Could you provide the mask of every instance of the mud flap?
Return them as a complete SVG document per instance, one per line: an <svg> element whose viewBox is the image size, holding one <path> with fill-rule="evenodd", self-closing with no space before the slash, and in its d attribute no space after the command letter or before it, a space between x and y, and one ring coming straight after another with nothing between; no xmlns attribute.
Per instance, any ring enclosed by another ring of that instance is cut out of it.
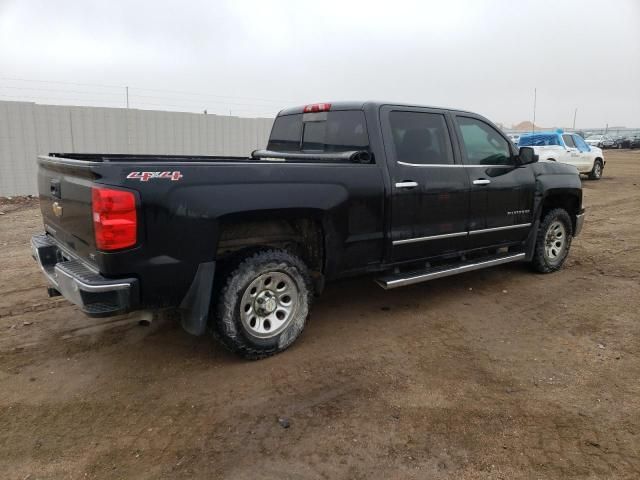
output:
<svg viewBox="0 0 640 480"><path fill-rule="evenodd" d="M525 261L530 262L532 259L534 254L538 231L541 219L543 201L543 197L541 193L543 187L537 179L536 181L536 193L534 197L533 215L534 221L524 245L525 250Z"/></svg>
<svg viewBox="0 0 640 480"><path fill-rule="evenodd" d="M181 324L184 330L193 335L201 335L205 333L210 309L213 284L215 269L215 261L202 263L199 265L193 281L187 293L181 303L179 307L181 318Z"/></svg>

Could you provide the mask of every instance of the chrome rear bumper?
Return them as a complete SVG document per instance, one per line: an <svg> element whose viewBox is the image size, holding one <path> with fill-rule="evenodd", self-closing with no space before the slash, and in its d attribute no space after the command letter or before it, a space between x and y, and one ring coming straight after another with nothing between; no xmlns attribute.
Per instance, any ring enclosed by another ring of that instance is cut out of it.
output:
<svg viewBox="0 0 640 480"><path fill-rule="evenodd" d="M32 236L31 242L32 256L38 263L50 286L50 295L57 292L73 303L79 306L85 314L95 317L102 317L121 314L130 311L137 304L138 290L138 282L136 278L120 279L109 279L103 276L84 261L61 249L49 235L45 234Z"/></svg>

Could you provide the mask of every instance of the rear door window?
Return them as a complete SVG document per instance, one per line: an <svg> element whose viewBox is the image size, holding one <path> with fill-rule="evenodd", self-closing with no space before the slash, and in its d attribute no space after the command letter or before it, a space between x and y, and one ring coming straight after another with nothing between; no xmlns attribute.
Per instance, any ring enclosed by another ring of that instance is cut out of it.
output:
<svg viewBox="0 0 640 480"><path fill-rule="evenodd" d="M453 157L451 143L445 119L442 114L421 112L393 111L389 114L389 118L397 162L424 165L444 165L453 164Z"/></svg>
<svg viewBox="0 0 640 480"><path fill-rule="evenodd" d="M364 112L359 110L350 110L348 111L334 111L287 115L276 118L268 145L269 150L290 152L295 151L324 153L369 150L369 143Z"/></svg>

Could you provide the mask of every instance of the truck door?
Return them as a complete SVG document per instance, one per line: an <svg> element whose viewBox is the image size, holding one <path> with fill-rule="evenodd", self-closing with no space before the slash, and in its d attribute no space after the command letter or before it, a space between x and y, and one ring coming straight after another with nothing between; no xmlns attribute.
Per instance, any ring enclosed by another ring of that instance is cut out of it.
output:
<svg viewBox="0 0 640 480"><path fill-rule="evenodd" d="M469 206L469 181L463 166L455 161L454 148L450 133L452 126L444 112L432 109L386 106L381 111L383 136L391 181L391 261L397 262L431 257L464 250L467 239L467 222Z"/></svg>
<svg viewBox="0 0 640 480"><path fill-rule="evenodd" d="M483 248L524 241L533 222L533 206L535 190L535 181L531 166L517 166L516 154L503 134L484 120L470 115L455 115L456 132L459 138L462 151L462 159L471 184L469 222L469 248Z"/></svg>
<svg viewBox="0 0 640 480"><path fill-rule="evenodd" d="M564 162L572 165L579 169L580 169L582 164L584 163L583 156L577 147L571 134L563 134L562 138L565 144L567 152L566 156L561 160Z"/></svg>
<svg viewBox="0 0 640 480"><path fill-rule="evenodd" d="M572 134L573 140L579 152L580 158L580 165L577 166L580 172L587 172L591 170L593 166L594 160L594 155L589 146L582 137L577 134Z"/></svg>

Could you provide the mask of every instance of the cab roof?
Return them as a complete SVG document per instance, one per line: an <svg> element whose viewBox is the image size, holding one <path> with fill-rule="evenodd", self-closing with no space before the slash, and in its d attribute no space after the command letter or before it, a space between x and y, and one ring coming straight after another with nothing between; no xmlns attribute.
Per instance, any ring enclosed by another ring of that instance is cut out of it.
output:
<svg viewBox="0 0 640 480"><path fill-rule="evenodd" d="M386 101L340 101L332 102L321 102L323 103L330 104L330 111L351 110L363 110L368 107L377 108L388 105L393 106L417 108L427 108L464 113L468 113L476 115L475 113L463 110L451 108L407 103ZM299 105L301 106L288 107L280 111L277 116L279 116L304 113L304 110L307 105ZM310 105L314 105L317 103L309 104Z"/></svg>

